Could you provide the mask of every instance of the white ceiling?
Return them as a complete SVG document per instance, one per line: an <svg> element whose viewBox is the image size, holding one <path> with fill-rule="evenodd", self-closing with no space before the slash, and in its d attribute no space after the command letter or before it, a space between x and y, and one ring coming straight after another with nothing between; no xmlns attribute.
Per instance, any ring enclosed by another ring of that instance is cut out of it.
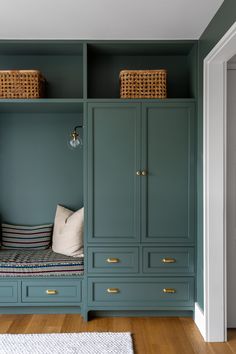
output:
<svg viewBox="0 0 236 354"><path fill-rule="evenodd" d="M71 39L198 39L224 0L0 0L0 39L12 38L19 39L49 38L54 39L62 38Z"/></svg>

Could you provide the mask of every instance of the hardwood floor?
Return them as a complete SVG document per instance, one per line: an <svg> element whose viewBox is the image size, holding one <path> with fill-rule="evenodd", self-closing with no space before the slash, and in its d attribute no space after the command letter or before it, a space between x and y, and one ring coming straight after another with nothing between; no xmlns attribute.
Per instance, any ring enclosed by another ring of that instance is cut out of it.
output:
<svg viewBox="0 0 236 354"><path fill-rule="evenodd" d="M192 319L188 318L100 318L94 319L88 322L84 322L80 315L65 315L0 315L0 333L46 333L69 332L108 331L127 331L133 333L135 354L229 354L236 353L236 330L229 330L228 335L229 339L227 343L205 343L200 334Z"/></svg>

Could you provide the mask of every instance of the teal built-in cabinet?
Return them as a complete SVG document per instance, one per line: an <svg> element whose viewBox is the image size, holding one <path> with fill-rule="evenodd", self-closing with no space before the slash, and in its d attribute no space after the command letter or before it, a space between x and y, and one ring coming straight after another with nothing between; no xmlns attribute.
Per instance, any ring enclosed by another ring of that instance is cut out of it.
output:
<svg viewBox="0 0 236 354"><path fill-rule="evenodd" d="M179 100L178 102L158 101L150 103L109 102L101 103L88 103L87 136L87 189L88 193L87 206L88 284L88 310L131 309L136 310L192 310L194 301L194 240L195 236L194 217L194 172L195 168L194 139L194 103L187 100Z"/></svg>
<svg viewBox="0 0 236 354"><path fill-rule="evenodd" d="M46 98L34 100L0 99L0 214L3 221L19 224L36 224L53 222L57 203L75 210L85 205L85 227L84 238L85 268L84 275L77 278L56 277L18 278L0 277L0 312L41 312L81 312L86 319L91 315L150 314L178 314L191 315L194 307L195 290L195 108L197 97L197 41L7 41L0 41L0 69L39 69L47 79ZM168 69L167 99L119 99L119 72L124 69L159 69ZM80 131L84 142L83 149L70 150L67 143L70 132L75 126L81 124L85 128ZM44 291L48 288L56 290L57 296L47 296Z"/></svg>

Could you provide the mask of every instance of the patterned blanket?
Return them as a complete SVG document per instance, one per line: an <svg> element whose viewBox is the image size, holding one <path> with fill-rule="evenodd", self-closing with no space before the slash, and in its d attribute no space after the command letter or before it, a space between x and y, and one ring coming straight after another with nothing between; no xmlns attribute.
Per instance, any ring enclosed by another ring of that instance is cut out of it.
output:
<svg viewBox="0 0 236 354"><path fill-rule="evenodd" d="M52 249L40 250L0 250L0 277L5 276L51 276L64 276L83 275L84 265L84 257L71 257L55 253Z"/></svg>

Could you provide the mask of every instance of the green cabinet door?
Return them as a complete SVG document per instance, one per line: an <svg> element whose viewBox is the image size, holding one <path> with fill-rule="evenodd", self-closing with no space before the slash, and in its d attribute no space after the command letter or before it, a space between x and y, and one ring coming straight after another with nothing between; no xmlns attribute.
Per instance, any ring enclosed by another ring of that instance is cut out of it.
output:
<svg viewBox="0 0 236 354"><path fill-rule="evenodd" d="M194 238L194 131L194 104L182 102L178 103L161 102L157 104L143 104L142 113L142 169L147 171L147 176L142 176L142 240L148 242L193 242Z"/></svg>
<svg viewBox="0 0 236 354"><path fill-rule="evenodd" d="M87 153L88 163L88 214L87 219L88 229L88 242L134 242L140 239L140 183L141 179L136 175L136 171L140 168L141 156L140 105L128 103L90 103L88 106L88 149Z"/></svg>

